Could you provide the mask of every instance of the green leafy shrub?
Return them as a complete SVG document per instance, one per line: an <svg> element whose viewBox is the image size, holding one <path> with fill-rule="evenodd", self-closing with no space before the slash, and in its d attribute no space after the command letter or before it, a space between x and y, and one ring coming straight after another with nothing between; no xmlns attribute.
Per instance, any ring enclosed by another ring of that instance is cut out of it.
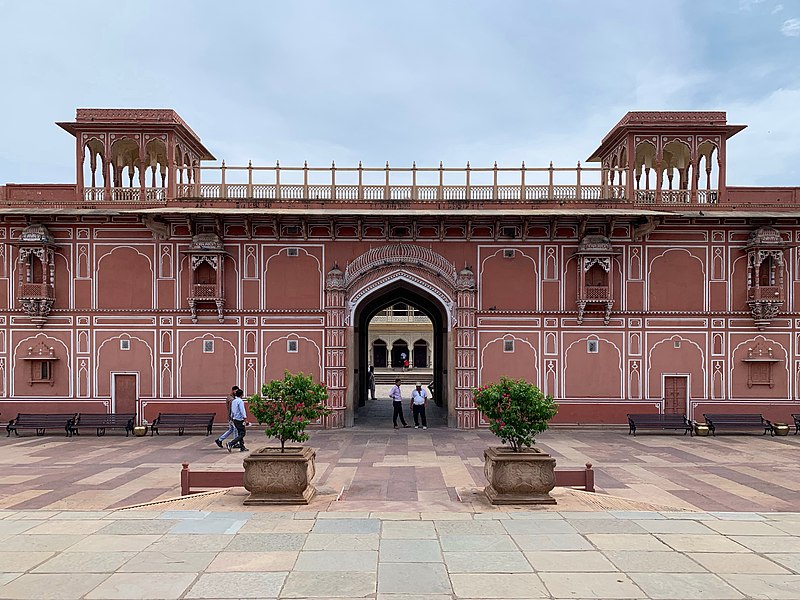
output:
<svg viewBox="0 0 800 600"><path fill-rule="evenodd" d="M255 394L249 398L249 409L259 423L266 426L265 431L266 436L279 439L281 443L281 452L285 451L285 441L304 442L310 438L304 429L312 422L331 412L325 405L328 395L325 385L315 383L310 375L290 373L287 369L282 380L273 380L262 385L261 394Z"/></svg>
<svg viewBox="0 0 800 600"><path fill-rule="evenodd" d="M490 422L489 428L505 444L510 444L513 451L519 452L535 443L535 435L547 429L549 420L557 414L558 406L550 395L544 395L538 387L521 379L515 380L503 376L498 383L491 383L473 390L476 406Z"/></svg>

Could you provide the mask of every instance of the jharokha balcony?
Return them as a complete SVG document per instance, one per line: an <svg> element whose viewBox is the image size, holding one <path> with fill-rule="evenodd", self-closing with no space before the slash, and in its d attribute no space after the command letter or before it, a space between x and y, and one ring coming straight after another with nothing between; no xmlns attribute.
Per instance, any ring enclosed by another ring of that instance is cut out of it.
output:
<svg viewBox="0 0 800 600"><path fill-rule="evenodd" d="M53 285L45 283L21 283L19 286L17 296L19 300L54 300L55 298Z"/></svg>

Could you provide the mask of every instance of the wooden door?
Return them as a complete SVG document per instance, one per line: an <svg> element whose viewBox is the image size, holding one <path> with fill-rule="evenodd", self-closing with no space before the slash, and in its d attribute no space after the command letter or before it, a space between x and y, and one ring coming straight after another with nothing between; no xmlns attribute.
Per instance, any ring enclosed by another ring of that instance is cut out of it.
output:
<svg viewBox="0 0 800 600"><path fill-rule="evenodd" d="M373 366L376 368L387 368L387 348L386 344L382 342L377 341L373 343Z"/></svg>
<svg viewBox="0 0 800 600"><path fill-rule="evenodd" d="M415 342L413 350L413 366L416 368L428 368L428 348L427 343L423 342Z"/></svg>
<svg viewBox="0 0 800 600"><path fill-rule="evenodd" d="M114 414L137 413L137 376L133 374L114 374Z"/></svg>
<svg viewBox="0 0 800 600"><path fill-rule="evenodd" d="M664 410L665 414L686 414L687 398L687 377L683 376L664 376Z"/></svg>

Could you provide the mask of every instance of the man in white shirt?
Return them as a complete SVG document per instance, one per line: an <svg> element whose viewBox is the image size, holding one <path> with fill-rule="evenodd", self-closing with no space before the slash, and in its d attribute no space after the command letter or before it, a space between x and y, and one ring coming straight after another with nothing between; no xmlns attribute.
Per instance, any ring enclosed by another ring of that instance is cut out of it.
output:
<svg viewBox="0 0 800 600"><path fill-rule="evenodd" d="M423 389L421 383L417 382L416 386L411 395L412 401L412 412L415 425L415 428L419 428L419 417L421 417L422 427L423 429L427 429L426 415L425 410L428 394L427 390Z"/></svg>
<svg viewBox="0 0 800 600"><path fill-rule="evenodd" d="M395 380L395 385L390 389L389 396L393 403L393 419L394 429L398 428L397 421L399 416L401 422L404 428L409 427L404 418L402 407L402 396L400 388L400 384L401 380L399 378Z"/></svg>

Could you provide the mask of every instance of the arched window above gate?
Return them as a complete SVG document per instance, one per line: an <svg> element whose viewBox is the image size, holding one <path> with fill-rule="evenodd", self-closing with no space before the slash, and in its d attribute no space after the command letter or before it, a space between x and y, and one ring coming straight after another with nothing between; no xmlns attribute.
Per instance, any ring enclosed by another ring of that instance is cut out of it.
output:
<svg viewBox="0 0 800 600"><path fill-rule="evenodd" d="M55 245L53 237L45 226L40 224L34 224L24 228L16 245L19 247L18 264L18 281L16 297L20 304L23 311L30 316L33 322L40 327L44 324L52 308L55 298Z"/></svg>
<svg viewBox="0 0 800 600"><path fill-rule="evenodd" d="M613 280L611 273L613 257L620 253L613 249L608 238L602 235L586 235L581 241L575 255L578 260L578 281L577 294L578 324L582 323L586 309L595 306L603 309L604 324L608 324L614 300Z"/></svg>
<svg viewBox="0 0 800 600"><path fill-rule="evenodd" d="M784 250L787 246L777 229L767 226L762 226L752 232L745 247L748 262L747 281L747 302L759 331L765 329L783 306L785 298L784 265Z"/></svg>
<svg viewBox="0 0 800 600"><path fill-rule="evenodd" d="M188 300L193 322L197 323L197 305L205 303L212 303L216 306L219 323L224 322L224 261L226 253L222 241L216 233L198 233L193 238L188 248L182 252L189 256L191 271L191 282L189 291Z"/></svg>

